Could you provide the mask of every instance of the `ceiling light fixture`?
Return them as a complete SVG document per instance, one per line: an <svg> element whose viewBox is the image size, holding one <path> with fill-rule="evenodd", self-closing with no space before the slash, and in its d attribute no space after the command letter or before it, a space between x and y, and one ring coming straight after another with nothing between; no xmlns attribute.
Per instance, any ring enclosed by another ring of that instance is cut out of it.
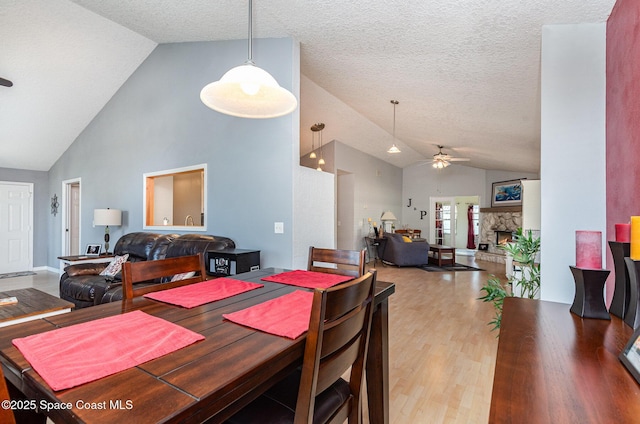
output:
<svg viewBox="0 0 640 424"><path fill-rule="evenodd" d="M312 124L311 130L314 132L318 132L319 134L319 140L320 148L319 146L320 153L320 157L318 161L318 165L317 169L318 171L322 171L322 167L320 167L326 163L323 157L323 150L322 131L325 127L325 123L317 123L313 125Z"/></svg>
<svg viewBox="0 0 640 424"><path fill-rule="evenodd" d="M451 164L447 161L442 159L435 159L432 165L434 168L438 169L442 169L447 167Z"/></svg>
<svg viewBox="0 0 640 424"><path fill-rule="evenodd" d="M387 151L387 153L399 153L402 151L396 146L395 142L396 138L395 135L396 113L396 106L400 103L396 100L392 100L390 101L393 105L393 141L392 145Z"/></svg>
<svg viewBox="0 0 640 424"><path fill-rule="evenodd" d="M249 0L249 15L248 58L244 64L233 68L226 72L220 80L209 84L203 88L200 94L201 101L208 107L221 113L237 117L261 119L279 117L293 112L297 106L297 99L292 93L279 85L275 79L266 71L256 66L252 59L252 0Z"/></svg>

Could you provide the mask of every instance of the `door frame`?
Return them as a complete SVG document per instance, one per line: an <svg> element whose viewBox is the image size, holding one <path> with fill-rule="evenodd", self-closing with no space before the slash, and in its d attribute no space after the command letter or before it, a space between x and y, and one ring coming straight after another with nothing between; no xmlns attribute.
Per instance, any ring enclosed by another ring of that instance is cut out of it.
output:
<svg viewBox="0 0 640 424"><path fill-rule="evenodd" d="M70 244L69 233L65 230L68 228L70 216L69 209L69 203L71 199L70 193L72 185L77 183L79 187L78 228L78 233L79 245L80 245L81 238L82 202L82 191L81 178L79 177L62 181L61 218L61 256L66 256L69 252Z"/></svg>
<svg viewBox="0 0 640 424"><path fill-rule="evenodd" d="M429 221L429 243L435 243L435 223L436 215L435 206L437 202L448 202L452 205L451 214L451 229L452 233L451 238L452 245L448 245L451 247L455 247L455 238L453 234L455 230L456 221L455 212L455 196L445 196L443 197L430 197L429 199L430 203L429 210L431 217Z"/></svg>

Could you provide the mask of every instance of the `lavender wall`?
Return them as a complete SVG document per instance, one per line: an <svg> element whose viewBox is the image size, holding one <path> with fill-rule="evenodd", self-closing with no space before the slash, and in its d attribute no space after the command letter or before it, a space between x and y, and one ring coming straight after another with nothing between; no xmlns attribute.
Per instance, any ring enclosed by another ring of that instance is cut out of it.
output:
<svg viewBox="0 0 640 424"><path fill-rule="evenodd" d="M615 240L615 223L628 222L631 215L640 215L640 196L638 192L640 185L640 168L637 163L640 156L640 104L638 100L640 93L640 2L636 0L618 0L607 22L606 77L606 168L607 240ZM610 303L613 293L613 271L607 283L607 303ZM611 255L607 248L607 269L613 270L613 262Z"/></svg>

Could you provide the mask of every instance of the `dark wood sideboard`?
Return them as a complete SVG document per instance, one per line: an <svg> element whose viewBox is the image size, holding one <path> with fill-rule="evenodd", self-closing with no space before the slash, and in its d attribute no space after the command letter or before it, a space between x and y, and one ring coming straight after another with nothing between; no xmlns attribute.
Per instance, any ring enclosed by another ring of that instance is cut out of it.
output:
<svg viewBox="0 0 640 424"><path fill-rule="evenodd" d="M619 360L619 355L633 334L633 330L617 317L612 315L610 321L606 320L581 318L569 312L570 305L529 299L507 298L504 303L497 355L489 421L491 423L634 423L640 422L640 386Z"/></svg>

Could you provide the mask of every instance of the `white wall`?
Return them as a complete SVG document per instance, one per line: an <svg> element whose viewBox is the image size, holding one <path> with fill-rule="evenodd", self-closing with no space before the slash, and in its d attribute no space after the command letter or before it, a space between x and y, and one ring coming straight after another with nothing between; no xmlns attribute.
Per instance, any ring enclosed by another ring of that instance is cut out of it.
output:
<svg viewBox="0 0 640 424"><path fill-rule="evenodd" d="M541 195L540 189L541 185L540 180L522 180L522 226L523 230L533 230L540 231L541 211L540 205Z"/></svg>
<svg viewBox="0 0 640 424"><path fill-rule="evenodd" d="M294 204L293 253L293 269L306 269L307 265L309 246L333 248L335 244L334 192L335 178L333 174L324 172L319 172L313 169L294 165Z"/></svg>
<svg viewBox="0 0 640 424"><path fill-rule="evenodd" d="M590 230L605 231L606 220L605 151L605 71L606 23L597 24L553 25L542 26L541 105L541 185L541 299L571 304L575 293L575 286L568 266L575 265L575 230ZM603 236L603 252L607 252Z"/></svg>
<svg viewBox="0 0 640 424"><path fill-rule="evenodd" d="M353 195L353 226L351 230L354 235L353 239L355 244L351 249L359 250L365 247L364 237L369 233L367 221L369 217L380 225L380 218L383 211L391 210L398 218L401 213L401 198L403 175L402 169L336 141L335 146L335 154L336 168L339 173L341 171L354 174Z"/></svg>

